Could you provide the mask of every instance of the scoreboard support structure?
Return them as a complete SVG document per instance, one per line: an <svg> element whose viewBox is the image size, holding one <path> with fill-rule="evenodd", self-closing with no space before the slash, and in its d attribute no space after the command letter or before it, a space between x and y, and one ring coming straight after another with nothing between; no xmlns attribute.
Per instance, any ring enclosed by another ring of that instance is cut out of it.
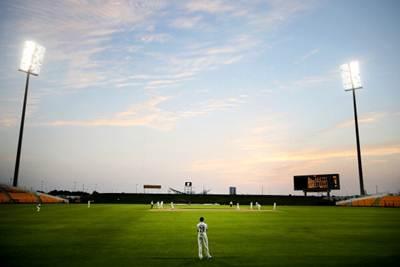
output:
<svg viewBox="0 0 400 267"><path fill-rule="evenodd" d="M330 197L330 194L331 190L327 190L326 193L327 193L327 197ZM303 190L304 194L304 196L307 196L307 192L310 192L306 190ZM325 192L323 191L317 191L320 192Z"/></svg>

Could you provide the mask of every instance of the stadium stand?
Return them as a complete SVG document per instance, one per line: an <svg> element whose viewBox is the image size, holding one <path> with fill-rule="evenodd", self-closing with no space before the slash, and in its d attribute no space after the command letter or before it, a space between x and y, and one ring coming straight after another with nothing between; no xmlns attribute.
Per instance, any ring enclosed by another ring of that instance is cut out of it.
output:
<svg viewBox="0 0 400 267"><path fill-rule="evenodd" d="M400 207L400 196L386 195L374 195L370 196L362 197L350 199L336 202L337 207L338 206L343 206L364 207Z"/></svg>
<svg viewBox="0 0 400 267"><path fill-rule="evenodd" d="M13 201L15 203L34 203L38 202L38 201L37 197L33 194L28 192L9 192L10 197Z"/></svg>
<svg viewBox="0 0 400 267"><path fill-rule="evenodd" d="M380 199L380 206L389 207L400 207L400 196L385 196Z"/></svg>
<svg viewBox="0 0 400 267"><path fill-rule="evenodd" d="M5 185L0 185L0 203L4 204L7 203L66 203L69 201L62 198L53 196L47 194L41 193L35 193L16 187L9 186Z"/></svg>
<svg viewBox="0 0 400 267"><path fill-rule="evenodd" d="M49 195L44 193L40 193L38 192L37 194L39 198L41 203L67 203L68 201L68 200L55 196Z"/></svg>
<svg viewBox="0 0 400 267"><path fill-rule="evenodd" d="M10 197L4 192L0 192L0 203L8 203L10 201Z"/></svg>

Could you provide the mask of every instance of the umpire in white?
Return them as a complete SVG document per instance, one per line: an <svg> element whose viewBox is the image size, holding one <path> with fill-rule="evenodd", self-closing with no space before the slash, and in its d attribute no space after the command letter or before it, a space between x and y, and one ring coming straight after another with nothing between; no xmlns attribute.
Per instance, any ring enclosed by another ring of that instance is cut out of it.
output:
<svg viewBox="0 0 400 267"><path fill-rule="evenodd" d="M204 245L204 250L207 258L210 259L212 258L209 252L208 241L207 233L208 227L206 223L204 223L204 218L202 217L200 217L199 221L201 221L197 224L198 240L198 247L199 259L203 259L203 247Z"/></svg>

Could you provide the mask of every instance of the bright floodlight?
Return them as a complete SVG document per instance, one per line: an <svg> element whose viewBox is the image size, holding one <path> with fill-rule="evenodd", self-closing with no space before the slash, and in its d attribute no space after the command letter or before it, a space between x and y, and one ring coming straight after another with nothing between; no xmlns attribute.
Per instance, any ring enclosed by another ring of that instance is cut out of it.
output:
<svg viewBox="0 0 400 267"><path fill-rule="evenodd" d="M352 62L344 64L340 66L342 77L343 85L346 90L357 89L362 88L362 86L360 76L360 72L359 65L358 61L352 61Z"/></svg>
<svg viewBox="0 0 400 267"><path fill-rule="evenodd" d="M38 76L39 75L45 52L45 48L42 46L32 41L26 41L24 47L23 54L19 70L25 72Z"/></svg>

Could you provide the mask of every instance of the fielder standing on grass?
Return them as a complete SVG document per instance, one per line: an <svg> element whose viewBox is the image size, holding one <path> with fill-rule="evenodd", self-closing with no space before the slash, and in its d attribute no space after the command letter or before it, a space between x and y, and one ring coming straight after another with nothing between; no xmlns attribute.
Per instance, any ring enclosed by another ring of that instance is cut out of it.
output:
<svg viewBox="0 0 400 267"><path fill-rule="evenodd" d="M211 259L212 257L209 252L208 241L207 233L208 227L206 223L204 223L204 218L202 217L200 217L199 221L201 221L197 224L198 240L198 247L199 259L201 260L203 257L203 245L204 247L204 248L207 259Z"/></svg>

